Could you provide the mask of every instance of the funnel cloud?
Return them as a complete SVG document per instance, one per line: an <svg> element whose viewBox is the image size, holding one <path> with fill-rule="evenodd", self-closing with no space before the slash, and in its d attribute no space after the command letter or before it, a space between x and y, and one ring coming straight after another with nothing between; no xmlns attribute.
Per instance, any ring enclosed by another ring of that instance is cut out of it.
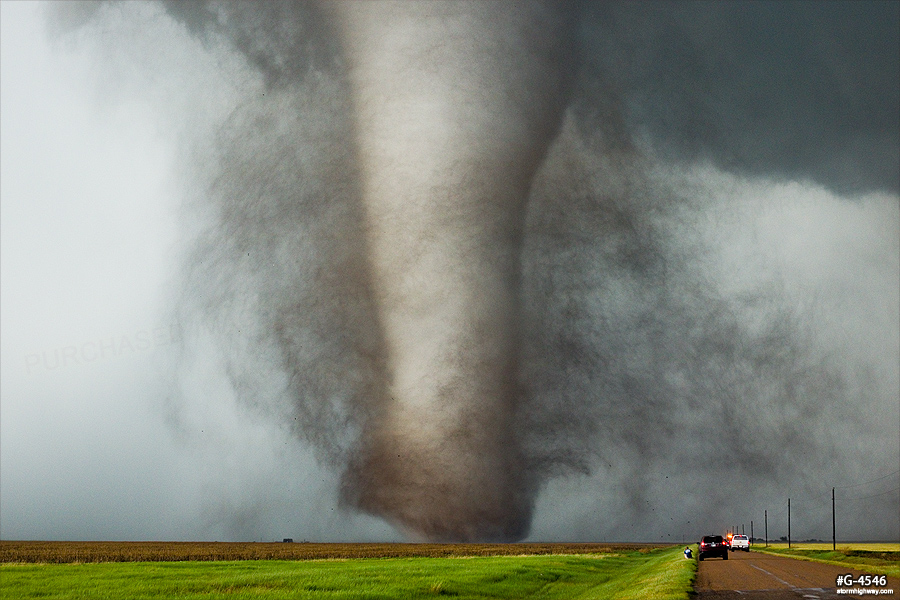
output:
<svg viewBox="0 0 900 600"><path fill-rule="evenodd" d="M882 224L870 273L879 291L866 309L889 331L896 331L896 240L899 156L897 3L811 3L319 2L209 3L163 2L155 13L232 68L235 100L221 120L194 137L190 213L193 246L184 264L179 316L189 358L212 340L237 401L282 427L340 476L339 503L386 520L410 539L447 541L518 540L529 536L536 511L566 476L595 477L610 535L628 536L628 524L652 522L661 497L681 494L710 522L721 519L726 490L712 486L722 502L691 496L710 483L739 479L778 499L786 485L805 490L867 470L890 471L898 459L897 408L896 339L878 356L842 334L834 308L868 299L806 295L804 267L777 267L737 248L765 248L767 231L791 232L765 220L780 198L817 197L804 214L859 212ZM121 7L99 5L94 15L55 13L61 30L106 18ZM711 437L729 440L723 451L700 456L696 441ZM876 499L873 514L896 515L897 494ZM814 281L834 282L826 264ZM577 539L577 526L563 526L564 535Z"/></svg>

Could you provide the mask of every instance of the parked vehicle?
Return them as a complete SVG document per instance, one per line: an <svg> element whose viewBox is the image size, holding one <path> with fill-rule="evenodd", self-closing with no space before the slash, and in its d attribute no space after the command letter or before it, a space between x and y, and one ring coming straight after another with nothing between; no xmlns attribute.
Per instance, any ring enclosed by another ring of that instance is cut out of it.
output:
<svg viewBox="0 0 900 600"><path fill-rule="evenodd" d="M716 535L703 536L699 544L699 549L698 558L701 561L708 557L719 556L724 560L728 560L728 547L722 536Z"/></svg>
<svg viewBox="0 0 900 600"><path fill-rule="evenodd" d="M731 540L730 547L731 551L740 550L749 552L750 546L749 539L747 535L739 534L735 534Z"/></svg>

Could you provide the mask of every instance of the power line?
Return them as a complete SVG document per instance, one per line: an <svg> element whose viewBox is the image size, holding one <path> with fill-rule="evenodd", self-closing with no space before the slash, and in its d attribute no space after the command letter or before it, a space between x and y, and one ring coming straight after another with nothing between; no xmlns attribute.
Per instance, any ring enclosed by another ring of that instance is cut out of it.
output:
<svg viewBox="0 0 900 600"><path fill-rule="evenodd" d="M900 491L900 486L891 490L868 496L857 498L847 498L843 500L850 501L862 500L866 499L873 498Z"/></svg>
<svg viewBox="0 0 900 600"><path fill-rule="evenodd" d="M810 496L799 496L793 499L800 501L804 506L813 503L817 506L821 506L830 501L831 490L819 494ZM898 470L883 476L864 482L841 486L834 486L834 489L847 489L859 487L887 479L900 474L900 470Z"/></svg>
<svg viewBox="0 0 900 600"><path fill-rule="evenodd" d="M866 485L874 482L883 480L898 474L900 470L898 470L886 475L866 482L855 484L843 486L835 486L836 489L844 489Z"/></svg>

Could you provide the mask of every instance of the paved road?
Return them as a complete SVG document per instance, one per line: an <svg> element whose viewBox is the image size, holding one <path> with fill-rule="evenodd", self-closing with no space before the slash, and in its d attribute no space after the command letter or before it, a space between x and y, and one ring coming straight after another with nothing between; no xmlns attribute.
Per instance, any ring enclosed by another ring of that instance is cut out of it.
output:
<svg viewBox="0 0 900 600"><path fill-rule="evenodd" d="M698 575L694 585L698 600L828 600L858 598L859 591L844 594L837 594L836 576L851 573L856 577L863 573L841 567L756 552L731 552L727 561L717 558L709 558L699 563ZM890 579L886 588L895 592L890 596L900 600L900 580ZM844 589L861 588L854 585Z"/></svg>

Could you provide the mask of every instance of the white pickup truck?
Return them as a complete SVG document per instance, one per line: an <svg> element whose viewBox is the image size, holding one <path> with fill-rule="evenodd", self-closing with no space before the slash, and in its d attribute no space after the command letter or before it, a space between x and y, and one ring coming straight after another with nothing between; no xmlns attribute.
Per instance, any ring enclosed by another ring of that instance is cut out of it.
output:
<svg viewBox="0 0 900 600"><path fill-rule="evenodd" d="M749 539L747 535L737 534L732 537L730 547L731 551L740 550L749 552Z"/></svg>

